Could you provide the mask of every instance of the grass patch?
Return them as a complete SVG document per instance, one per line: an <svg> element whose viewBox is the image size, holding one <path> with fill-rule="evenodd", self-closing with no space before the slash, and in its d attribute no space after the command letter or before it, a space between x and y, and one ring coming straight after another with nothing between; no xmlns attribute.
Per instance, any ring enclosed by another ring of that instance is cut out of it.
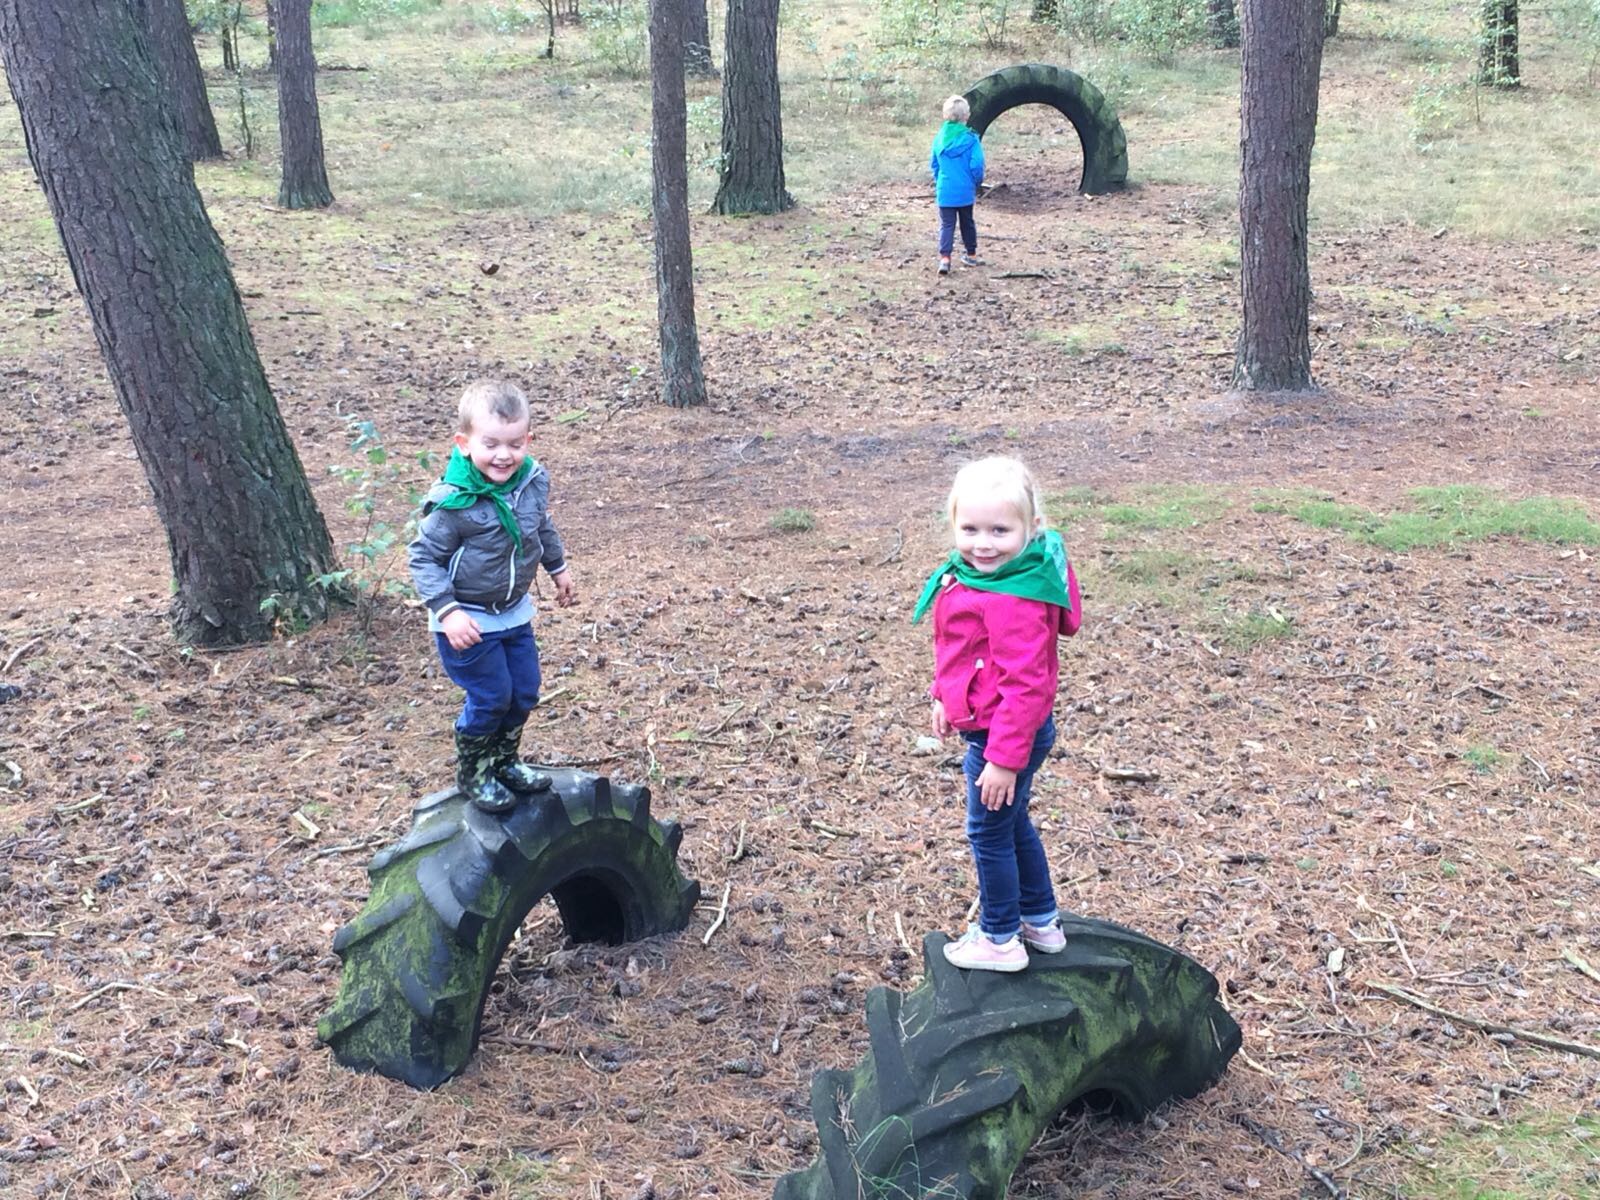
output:
<svg viewBox="0 0 1600 1200"><path fill-rule="evenodd" d="M1215 489L1195 485L1173 484L1152 484L1134 488L1123 498L1113 498L1085 489L1073 489L1047 498L1046 508L1054 522L1068 526L1096 519L1107 526L1141 530L1167 530L1193 528L1220 518L1231 507L1228 498Z"/></svg>
<svg viewBox="0 0 1600 1200"><path fill-rule="evenodd" d="M1489 489L1466 484L1413 489L1411 509L1381 513L1309 493L1281 493L1265 495L1252 506L1255 512L1285 514L1314 527L1341 532L1355 540L1399 552L1502 537L1552 544L1600 545L1600 529L1583 505L1569 498L1544 496L1512 499Z"/></svg>
<svg viewBox="0 0 1600 1200"><path fill-rule="evenodd" d="M1547 1112L1537 1114L1495 1130L1443 1139L1430 1160L1411 1169L1400 1192L1408 1200L1542 1200L1556 1196L1593 1198L1600 1194L1595 1178L1600 1170L1600 1119Z"/></svg>
<svg viewBox="0 0 1600 1200"><path fill-rule="evenodd" d="M1249 651L1268 642L1293 636L1295 629L1293 619L1274 608L1264 610L1254 609L1239 614L1225 613L1215 618L1214 623L1218 639L1231 648L1240 651Z"/></svg>
<svg viewBox="0 0 1600 1200"><path fill-rule="evenodd" d="M816 523L814 516L809 510L797 508L786 508L775 514L768 521L769 528L776 532L787 534L813 531Z"/></svg>
<svg viewBox="0 0 1600 1200"><path fill-rule="evenodd" d="M1505 755L1494 746L1485 744L1471 746L1461 754L1461 759L1480 774L1491 774L1504 761Z"/></svg>

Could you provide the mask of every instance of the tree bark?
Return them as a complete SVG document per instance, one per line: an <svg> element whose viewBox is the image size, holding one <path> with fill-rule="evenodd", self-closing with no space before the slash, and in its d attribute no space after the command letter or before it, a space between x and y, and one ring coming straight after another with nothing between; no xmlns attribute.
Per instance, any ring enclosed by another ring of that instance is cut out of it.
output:
<svg viewBox="0 0 1600 1200"><path fill-rule="evenodd" d="M178 125L190 161L219 160L223 153L201 66L182 0L144 0L152 42L171 111Z"/></svg>
<svg viewBox="0 0 1600 1200"><path fill-rule="evenodd" d="M274 628L273 603L290 618L307 622L326 615L333 594L307 581L336 568L333 548L261 366L220 240L209 222L174 124L159 119L161 85L147 33L129 0L85 0L59 5L27 0L0 0L0 50L33 167L48 201L167 535L176 590L173 615L179 637L194 644L233 644L265 639Z"/></svg>
<svg viewBox="0 0 1600 1200"><path fill-rule="evenodd" d="M1240 45L1238 17L1234 0L1206 0L1205 13L1207 32L1211 45L1216 48L1236 48Z"/></svg>
<svg viewBox="0 0 1600 1200"><path fill-rule="evenodd" d="M684 73L684 0L651 0L649 23L651 79L654 254L658 300L662 398L671 407L702 405L707 399L696 326L688 203L686 99Z"/></svg>
<svg viewBox="0 0 1600 1200"><path fill-rule="evenodd" d="M1307 224L1311 158L1316 126L1325 0L1242 0L1240 5L1242 50L1240 219L1243 316L1234 373L1235 385L1250 390L1297 390L1311 388L1309 323L1310 291Z"/></svg>
<svg viewBox="0 0 1600 1200"><path fill-rule="evenodd" d="M1520 86L1519 43L1519 0L1482 0L1478 82L1495 87L1512 88Z"/></svg>
<svg viewBox="0 0 1600 1200"><path fill-rule="evenodd" d="M282 167L279 204L289 209L321 208L332 204L333 198L326 173L316 89L316 68L311 39L310 0L273 0L277 21L279 115Z"/></svg>
<svg viewBox="0 0 1600 1200"><path fill-rule="evenodd" d="M719 188L711 209L725 215L780 212L792 208L795 202L785 188L782 145L781 108L777 62L778 0L728 0L723 73L721 167Z"/></svg>
<svg viewBox="0 0 1600 1200"><path fill-rule="evenodd" d="M710 42L710 30L707 0L685 0L685 22L684 34L685 56L684 61L687 74L701 78L714 78L718 74L713 59Z"/></svg>

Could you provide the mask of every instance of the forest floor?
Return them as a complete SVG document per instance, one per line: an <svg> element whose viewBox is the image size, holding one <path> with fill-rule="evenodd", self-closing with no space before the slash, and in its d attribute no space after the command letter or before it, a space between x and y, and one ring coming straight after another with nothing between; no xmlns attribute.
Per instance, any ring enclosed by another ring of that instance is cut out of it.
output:
<svg viewBox="0 0 1600 1200"><path fill-rule="evenodd" d="M816 1151L807 1093L813 1072L861 1060L867 988L915 985L923 932L960 930L974 892L951 757L919 755L930 653L909 606L946 547L938 510L955 467L984 452L1017 452L1041 473L1085 583L1086 625L1064 651L1060 742L1034 800L1064 905L1171 942L1217 973L1245 1047L1217 1088L1137 1126L1074 1118L1029 1155L1011 1194L1095 1198L1321 1197L1330 1179L1356 1196L1596 1196L1600 1064L1403 1005L1374 985L1395 985L1455 1014L1600 1046L1600 723L1600 528L1590 521L1600 463L1600 260L1594 231L1509 247L1397 224L1314 241L1316 394L1252 398L1227 391L1238 289L1234 218L1201 191L1159 184L1092 201L1044 154L978 207L988 266L934 276L928 196L910 182L852 188L774 219L696 223L710 408L676 413L656 404L648 225L637 218L394 215L351 197L326 214L279 214L250 194L209 193L283 411L340 545L373 538L351 512L350 418L374 421L399 475L368 470L383 522L402 524L419 452L445 448L454 396L469 377L503 373L526 383L582 603L538 616L548 693L529 730L542 756L652 785L656 813L684 824L681 864L728 913L712 938L710 906L681 935L617 948L567 948L552 905L536 908L492 988L480 1049L464 1075L431 1094L338 1068L314 1036L340 978L329 940L366 899L365 860L407 829L412 802L448 782L457 692L440 676L420 613L396 601L233 654L193 652L168 636L165 542L70 275L18 161L8 162L4 254L0 629L0 703L0 1192L17 1197L759 1197Z"/></svg>

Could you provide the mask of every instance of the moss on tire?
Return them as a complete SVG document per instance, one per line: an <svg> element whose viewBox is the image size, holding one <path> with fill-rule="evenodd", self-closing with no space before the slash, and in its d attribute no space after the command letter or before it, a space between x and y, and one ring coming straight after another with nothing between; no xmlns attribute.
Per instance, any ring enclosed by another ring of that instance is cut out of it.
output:
<svg viewBox="0 0 1600 1200"><path fill-rule="evenodd" d="M1219 1079L1240 1044L1240 1029L1217 1001L1217 980L1194 961L1152 939L1107 922L1067 918L1068 949L1054 956L1033 955L1025 972L1009 974L959 970L944 960L944 934L930 934L924 941L925 982L909 994L877 987L866 998L871 1051L853 1071L824 1070L815 1077L810 1095L821 1146L815 1163L778 1181L773 1200L1002 1200L1014 1170L1045 1128L1071 1103L1091 1097L1110 1102L1122 1116L1139 1117L1167 1101L1196 1095Z"/></svg>
<svg viewBox="0 0 1600 1200"><path fill-rule="evenodd" d="M1099 89L1074 71L1048 64L1019 64L999 70L981 79L964 94L971 108L969 127L981 137L994 120L1009 109L1025 104L1038 103L1054 107L1070 121L1079 136L1084 158L1080 192L1100 194L1121 190L1126 186L1128 167L1126 136L1114 108Z"/></svg>
<svg viewBox="0 0 1600 1200"><path fill-rule="evenodd" d="M684 928L699 897L699 884L683 877L675 860L682 833L676 823L652 820L647 789L572 770L552 770L552 787L503 814L481 812L454 790L435 793L417 804L410 832L369 864L372 891L362 912L335 934L334 949L344 963L340 989L332 1009L318 1023L318 1035L344 1066L381 1073L420 1088L436 1087L463 1069L476 1047L487 990L503 952L528 911L546 894L554 899L568 936L577 941L617 944Z"/></svg>

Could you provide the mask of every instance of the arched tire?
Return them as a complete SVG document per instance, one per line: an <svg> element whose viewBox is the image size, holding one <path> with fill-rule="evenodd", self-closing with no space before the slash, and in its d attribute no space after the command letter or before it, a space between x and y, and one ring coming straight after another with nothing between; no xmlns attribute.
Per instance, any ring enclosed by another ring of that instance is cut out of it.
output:
<svg viewBox="0 0 1600 1200"><path fill-rule="evenodd" d="M1031 954L1028 969L1014 974L959 970L944 959L945 934L931 934L924 940L925 982L909 994L877 987L866 998L871 1051L854 1071L819 1071L810 1092L821 1148L812 1166L780 1179L773 1200L857 1200L861 1197L1003 1200L1009 1180L1029 1148L1060 1113L1077 1099L1108 1099L1122 1116L1139 1117L1168 1101L1196 1095L1218 1080L1241 1043L1240 1029L1217 1001L1217 980L1193 960L1147 937L1107 922L1066 918L1067 950L1054 956Z"/></svg>
<svg viewBox="0 0 1600 1200"><path fill-rule="evenodd" d="M551 770L552 789L531 795L506 814L485 814L454 791L436 793L417 804L410 833L374 858L368 869L373 888L364 910L334 936L334 949L343 961L342 983L333 1007L318 1024L318 1035L344 1066L376 1072L420 1088L434 1088L462 1070L476 1047L486 993L503 952L526 914L545 895L553 896L567 934L575 941L617 944L684 928L699 897L699 883L684 879L675 860L682 833L676 823L652 820L647 789L576 771Z"/></svg>
<svg viewBox="0 0 1600 1200"><path fill-rule="evenodd" d="M999 70L981 79L964 94L970 106L969 127L981 138L991 123L1003 113L1020 105L1038 103L1056 108L1071 122L1079 137L1083 153L1083 168L1080 191L1090 194L1102 194L1124 189L1129 174L1126 139L1117 113L1097 87L1071 70L1047 64L1019 64Z"/></svg>

